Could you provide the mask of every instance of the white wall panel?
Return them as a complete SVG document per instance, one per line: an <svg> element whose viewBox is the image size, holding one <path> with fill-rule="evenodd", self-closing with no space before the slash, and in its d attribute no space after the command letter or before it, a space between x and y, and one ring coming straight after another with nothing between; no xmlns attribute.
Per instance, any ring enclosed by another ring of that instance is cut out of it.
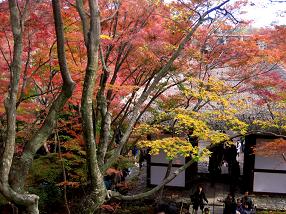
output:
<svg viewBox="0 0 286 214"><path fill-rule="evenodd" d="M151 177L150 184L155 185L156 185L160 184L163 179L164 178L166 173L167 167L161 166L151 166ZM177 176L177 177L167 184L167 186L185 187L185 171L184 171ZM172 168L172 172L178 168L174 167Z"/></svg>
<svg viewBox="0 0 286 214"><path fill-rule="evenodd" d="M157 155L152 155L151 158L151 163L163 163L168 164L169 161L166 158L166 153L162 152L161 152ZM179 164L183 165L185 162L185 161L184 157L181 156L173 160L173 164Z"/></svg>
<svg viewBox="0 0 286 214"><path fill-rule="evenodd" d="M273 156L267 157L255 156L255 169L261 169L278 170L286 170L286 162L283 158L282 155L280 156Z"/></svg>
<svg viewBox="0 0 286 214"><path fill-rule="evenodd" d="M254 184L253 188L254 192L260 192L279 193L286 193L286 174L278 173L271 173L259 172L255 172L254 175Z"/></svg>

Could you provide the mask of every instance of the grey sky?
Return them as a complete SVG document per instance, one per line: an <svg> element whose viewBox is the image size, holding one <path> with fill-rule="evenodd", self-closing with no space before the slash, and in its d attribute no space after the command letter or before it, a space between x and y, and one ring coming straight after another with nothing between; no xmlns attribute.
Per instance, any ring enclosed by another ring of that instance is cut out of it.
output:
<svg viewBox="0 0 286 214"><path fill-rule="evenodd" d="M271 0L274 1L268 0L248 0L249 2L247 6L242 9L246 12L246 13L239 16L238 18L242 17L241 18L249 20L253 20L252 25L252 26L257 27L264 27L269 26L273 23L274 23L278 25L286 25L286 1L281 3L277 2L278 1L284 1L282 0ZM165 2L170 2L174 0L172 0L165 0ZM234 3L235 0L230 1ZM1 3L4 0L0 0Z"/></svg>
<svg viewBox="0 0 286 214"><path fill-rule="evenodd" d="M242 17L253 21L252 25L255 27L261 27L270 26L272 22L273 23L280 25L286 24L286 2L280 3L276 2L272 2L269 0L249 0L248 6L242 9L246 10L244 11L247 13L240 16Z"/></svg>

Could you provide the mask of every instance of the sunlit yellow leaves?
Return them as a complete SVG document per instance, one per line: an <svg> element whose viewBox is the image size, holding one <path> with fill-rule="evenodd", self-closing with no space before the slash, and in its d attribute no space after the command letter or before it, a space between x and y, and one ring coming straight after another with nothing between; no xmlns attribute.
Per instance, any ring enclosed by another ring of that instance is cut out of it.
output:
<svg viewBox="0 0 286 214"><path fill-rule="evenodd" d="M193 77L189 77L188 80L190 82L191 86L190 88L182 90L186 97L187 96L191 96L197 99L204 100L202 101L214 102L224 106L224 107L228 107L230 105L229 100L228 102L229 96L226 94L232 92L233 90L230 86L225 84L226 83L222 81L215 78L209 78L205 81L198 78Z"/></svg>
<svg viewBox="0 0 286 214"><path fill-rule="evenodd" d="M198 148L195 148L187 141L178 137L173 137L175 138L169 137L171 138L165 138L152 141L140 141L137 145L141 148L150 148L150 152L149 153L153 155L158 155L161 150L165 152L168 158L169 159L173 159L179 155L181 155L185 157L187 157L191 155L191 153L197 155L198 153Z"/></svg>
<svg viewBox="0 0 286 214"><path fill-rule="evenodd" d="M201 115L201 119L203 119L203 114L195 113L190 116L191 115L178 114L176 117L177 122L175 126L176 130L178 133L187 132L191 130L192 132L192 136L198 137L199 140L203 140L208 141L212 143L218 143L226 141L229 139L229 135L226 134L219 131L212 130L211 126L205 121L198 119ZM233 117L234 118L229 118L229 122L227 119L227 125L229 126L230 130L232 130L236 131L240 133L245 133L247 129L246 128L246 124L238 120L237 118Z"/></svg>
<svg viewBox="0 0 286 214"><path fill-rule="evenodd" d="M210 131L209 135L209 139L211 142L211 143L215 144L227 141L229 138L230 137L226 134L218 131Z"/></svg>
<svg viewBox="0 0 286 214"><path fill-rule="evenodd" d="M188 115L180 114L179 114L174 118L178 121L177 122L175 126L177 133L183 132L184 131L193 130L193 135L199 137L204 138L204 133L209 129L206 123L205 122L194 118Z"/></svg>
<svg viewBox="0 0 286 214"><path fill-rule="evenodd" d="M171 160L176 158L179 156L188 157L192 154L192 158L197 159L194 161L198 161L199 158L208 156L212 153L207 149L205 148L200 150L198 147L193 147L191 143L184 139L177 137L168 137L170 138L166 138L150 141L140 141L137 145L141 148L148 148L150 149L149 153L152 155L158 155L162 150L166 155L167 159Z"/></svg>
<svg viewBox="0 0 286 214"><path fill-rule="evenodd" d="M143 123L141 124L137 127L136 127L134 131L134 135L139 136L144 136L150 134L159 134L160 132L160 128L159 130L160 126L159 125L155 125L153 126L146 124Z"/></svg>
<svg viewBox="0 0 286 214"><path fill-rule="evenodd" d="M259 119L255 120L254 119L253 124L256 125L262 129L266 130L269 129L274 129L272 128L276 129L283 128L278 125L278 124L272 122L274 121L269 122L271 121L261 120L257 120Z"/></svg>
<svg viewBox="0 0 286 214"><path fill-rule="evenodd" d="M237 118L236 114L237 110L233 109L234 110L228 109L224 110L222 110L210 111L205 113L205 117L209 118L211 119L213 123L219 123L223 124L225 129L235 131L239 133L244 134L247 132L248 126L249 125Z"/></svg>
<svg viewBox="0 0 286 214"><path fill-rule="evenodd" d="M100 36L100 40L101 39L111 40L112 38L109 36L105 34L101 34Z"/></svg>

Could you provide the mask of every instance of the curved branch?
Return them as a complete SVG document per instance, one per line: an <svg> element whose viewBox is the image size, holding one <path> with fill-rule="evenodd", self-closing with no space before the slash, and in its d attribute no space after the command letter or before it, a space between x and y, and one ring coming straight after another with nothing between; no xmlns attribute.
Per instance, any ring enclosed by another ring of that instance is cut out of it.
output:
<svg viewBox="0 0 286 214"><path fill-rule="evenodd" d="M158 191L164 186L177 177L180 173L184 171L195 162L193 158L192 160L188 161L185 165L176 170L172 173L166 178L157 186L150 190L146 192L134 195L128 195L126 196L121 194L117 192L111 192L111 197L116 198L122 200L136 200L140 199L145 198L152 195Z"/></svg>
<svg viewBox="0 0 286 214"><path fill-rule="evenodd" d="M83 30L84 41L87 48L88 44L88 31L89 31L88 27L88 23L86 13L83 6L83 1L81 0L76 0L76 7L80 16L82 24Z"/></svg>

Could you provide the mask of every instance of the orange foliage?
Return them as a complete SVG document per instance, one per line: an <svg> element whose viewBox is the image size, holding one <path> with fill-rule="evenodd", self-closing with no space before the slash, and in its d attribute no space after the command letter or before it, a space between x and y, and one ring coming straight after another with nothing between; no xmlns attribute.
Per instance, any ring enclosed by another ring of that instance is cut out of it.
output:
<svg viewBox="0 0 286 214"><path fill-rule="evenodd" d="M64 181L59 183L58 182L57 186L70 186L76 188L80 186L80 183L78 182L74 182Z"/></svg>
<svg viewBox="0 0 286 214"><path fill-rule="evenodd" d="M256 154L262 156L267 156L280 155L284 155L282 154L286 153L286 140L282 138L281 138L268 142L266 142L258 146L254 149L255 153Z"/></svg>

